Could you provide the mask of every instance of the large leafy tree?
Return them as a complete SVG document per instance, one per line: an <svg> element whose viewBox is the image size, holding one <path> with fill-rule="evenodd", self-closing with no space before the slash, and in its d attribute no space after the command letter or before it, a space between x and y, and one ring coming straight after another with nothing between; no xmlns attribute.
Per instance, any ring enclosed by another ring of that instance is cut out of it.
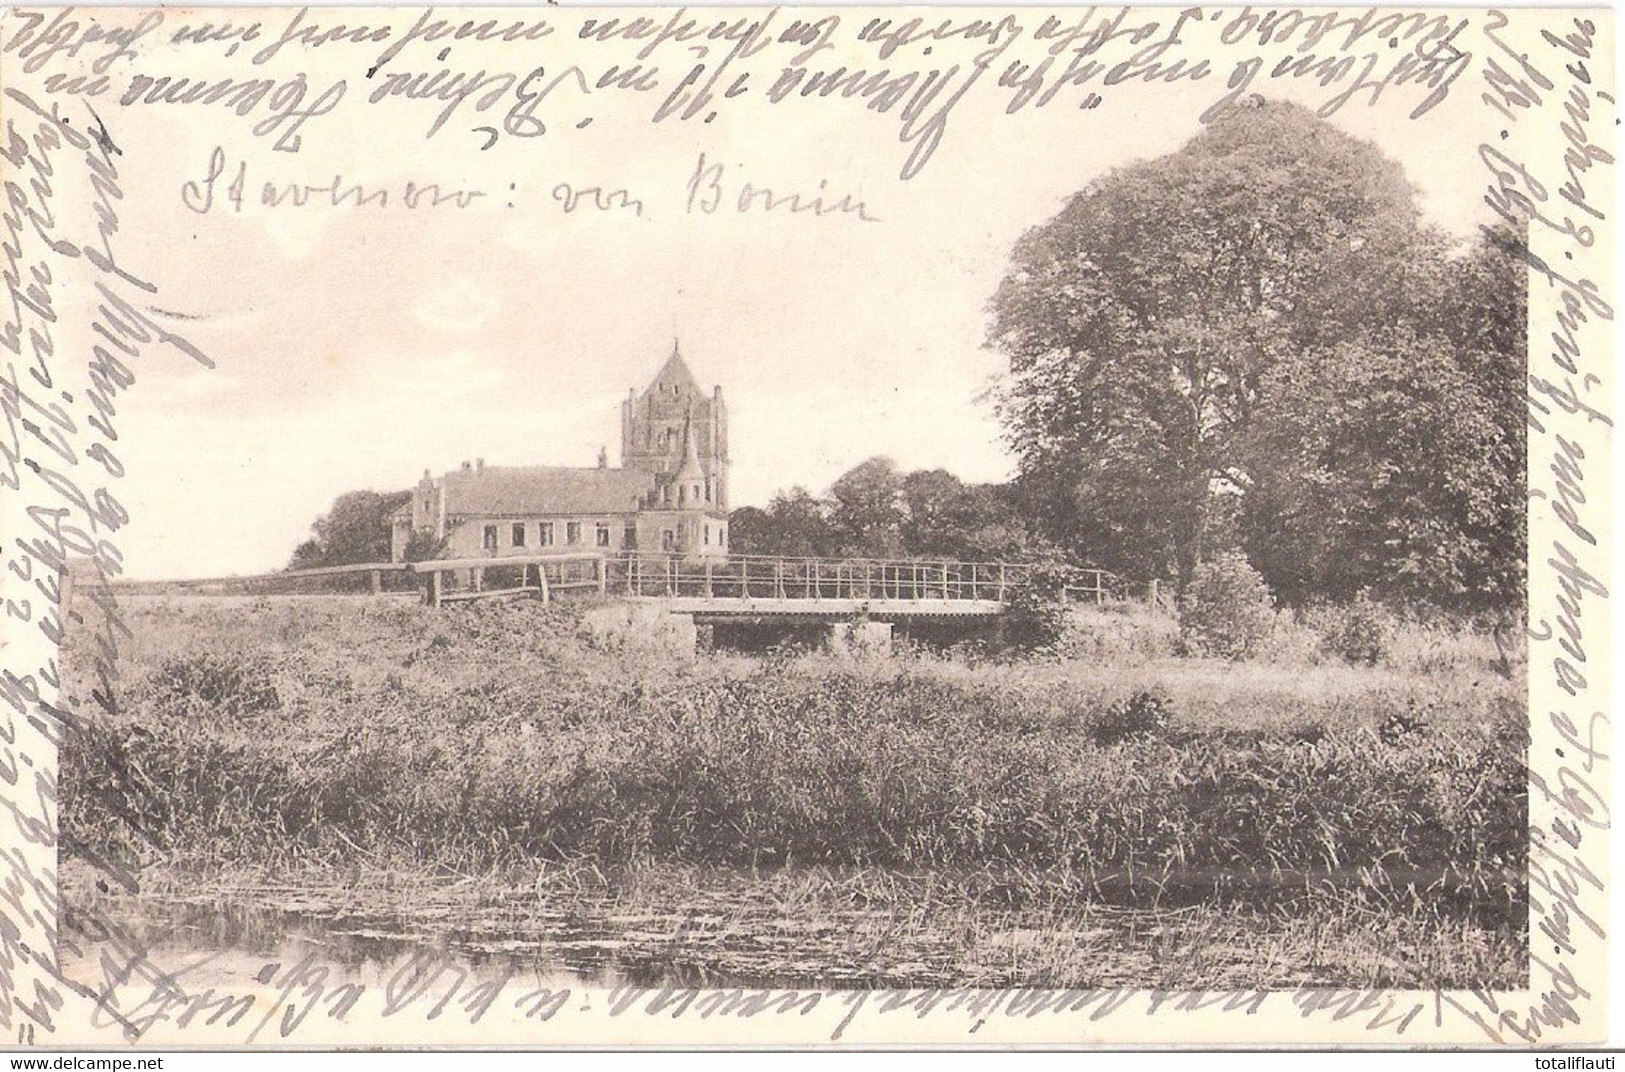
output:
<svg viewBox="0 0 1625 1072"><path fill-rule="evenodd" d="M1055 524L1089 543L1074 549L1134 574L1176 572L1185 577L1204 549L1215 481L1244 494L1252 479L1235 445L1254 415L1263 378L1286 353L1357 332L1378 310L1403 304L1405 272L1394 273L1424 242L1412 193L1397 164L1293 104L1254 104L1229 110L1175 154L1113 172L1072 198L1057 216L1029 232L1016 247L1011 270L993 300L992 340L1010 357L1012 375L1001 408L1024 469L1060 493Z"/></svg>
<svg viewBox="0 0 1625 1072"><path fill-rule="evenodd" d="M1000 411L1021 465L1020 483L1039 503L1044 528L1073 554L1134 578L1189 578L1196 563L1247 535L1256 549L1291 526L1271 513L1291 509L1317 514L1296 555L1340 553L1372 535L1331 523L1332 504L1309 495L1305 474L1320 471L1357 485L1353 474L1336 472L1351 456L1321 451L1318 470L1306 460L1320 447L1320 408L1342 405L1329 419L1346 441L1364 447L1373 473L1409 447L1378 405L1356 404L1356 382L1397 406L1416 395L1439 410L1477 402L1469 354L1487 355L1500 373L1522 339L1513 323L1485 327L1483 304L1505 298L1506 266L1487 254L1451 260L1442 236L1421 223L1412 189L1396 163L1296 105L1252 101L1224 112L1178 152L1113 172L1071 198L1060 213L1022 237L992 305L990 341L1010 357ZM1475 475L1457 467L1426 477L1456 508L1434 511L1440 526L1491 525ZM1297 584L1314 571L1281 548L1262 569L1272 584ZM1395 567L1403 552L1361 544L1365 578ZM1455 445L1502 443L1501 430L1452 428ZM1427 384L1399 366L1424 354L1444 384ZM1444 571L1419 589L1454 590L1440 560L1415 569ZM1404 499L1378 496L1367 501L1397 510Z"/></svg>
<svg viewBox="0 0 1625 1072"><path fill-rule="evenodd" d="M906 552L913 556L964 559L976 557L972 549L976 539L976 532L983 520L984 509L975 489L966 485L957 477L943 469L913 471L902 477L900 484L904 518L901 527L901 538Z"/></svg>
<svg viewBox="0 0 1625 1072"><path fill-rule="evenodd" d="M730 547L737 554L815 557L834 553L836 539L829 517L829 506L802 487L797 486L773 496L767 508L741 507L730 513Z"/></svg>
<svg viewBox="0 0 1625 1072"><path fill-rule="evenodd" d="M902 527L905 517L902 502L902 478L893 460L885 457L873 457L859 464L836 479L829 490L832 503L830 518L843 554L876 557L893 557L902 553Z"/></svg>
<svg viewBox="0 0 1625 1072"><path fill-rule="evenodd" d="M1247 551L1283 597L1300 603L1313 598L1347 598L1366 590L1386 598L1466 609L1516 606L1522 597L1526 536L1524 460L1526 452L1524 326L1526 277L1515 257L1512 236L1491 232L1461 256L1442 262L1433 288L1422 292L1430 314L1381 334L1310 350L1274 370L1266 383L1265 403L1248 444L1258 478L1244 522Z"/></svg>
<svg viewBox="0 0 1625 1072"><path fill-rule="evenodd" d="M1054 559L1054 550L1033 532L1019 496L1011 485L968 485L944 469L910 471L900 481L905 517L901 531L904 552L910 557L984 561L1030 562Z"/></svg>
<svg viewBox="0 0 1625 1072"><path fill-rule="evenodd" d="M297 569L388 561L391 554L391 513L409 500L411 492L383 493L356 490L339 496L326 513L312 524L312 537L297 546L288 568Z"/></svg>
<svg viewBox="0 0 1625 1072"><path fill-rule="evenodd" d="M1479 386L1448 349L1403 330L1381 344L1353 342L1318 351L1273 371L1255 446L1274 461L1247 511L1248 552L1280 596L1292 602L1350 598L1367 589L1383 597L1467 606L1488 590L1505 591L1504 578L1496 577L1504 480L1495 479L1496 460L1510 448Z"/></svg>
<svg viewBox="0 0 1625 1072"><path fill-rule="evenodd" d="M777 554L773 518L766 510L752 505L733 509L729 514L728 525L731 548L735 554Z"/></svg>

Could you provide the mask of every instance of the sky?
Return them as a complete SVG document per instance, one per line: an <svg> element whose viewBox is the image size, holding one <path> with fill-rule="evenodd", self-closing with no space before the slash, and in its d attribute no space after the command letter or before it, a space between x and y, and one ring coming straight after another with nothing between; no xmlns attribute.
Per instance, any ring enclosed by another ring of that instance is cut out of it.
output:
<svg viewBox="0 0 1625 1072"><path fill-rule="evenodd" d="M229 113L131 108L105 116L121 145L127 258L160 287L156 305L186 313L185 333L217 361L212 371L155 356L119 411L128 473L120 491L133 517L123 541L129 576L161 578L277 570L332 500L349 489L398 490L478 456L493 465L593 465L601 445L618 461L619 400L648 383L677 340L700 383L721 385L729 406L734 506L764 504L776 490L802 484L816 493L865 457L887 455L904 469L943 467L972 482L1008 479L1014 467L987 395L1004 365L985 344L986 309L1018 237L1105 170L1171 152L1197 133L1210 87L1119 89L1097 110L1061 107L994 118L997 97L966 101L924 171L903 182L896 119L846 107L731 107L710 124L646 124L647 103L539 139L503 139L484 152L469 134L421 139L427 111L391 103L326 117L297 153L273 153ZM1474 151L1485 123L1460 90L1424 119L1403 121L1410 97L1377 108L1350 105L1331 120L1402 162L1433 222L1464 234L1484 215ZM487 191L470 209L231 208L222 188L242 161L251 194L264 182L326 184L335 176L397 193L407 179ZM722 182L861 198L877 223L837 216L685 212L685 186L701 155L726 167ZM625 188L645 203L644 216L580 207L567 214L554 197L559 186ZM206 214L186 207L182 185L202 182L218 146L228 169Z"/></svg>

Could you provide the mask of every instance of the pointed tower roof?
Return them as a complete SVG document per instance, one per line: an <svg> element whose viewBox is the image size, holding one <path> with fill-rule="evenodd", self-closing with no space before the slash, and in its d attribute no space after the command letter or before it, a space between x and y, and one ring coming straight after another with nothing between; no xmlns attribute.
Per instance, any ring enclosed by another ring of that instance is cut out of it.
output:
<svg viewBox="0 0 1625 1072"><path fill-rule="evenodd" d="M674 339L673 351L645 391L677 397L685 397L699 393L698 383L681 355L679 342ZM675 393L672 388L679 388Z"/></svg>
<svg viewBox="0 0 1625 1072"><path fill-rule="evenodd" d="M692 408L685 415L683 431L683 460L674 477L679 481L698 479L703 476L704 472L699 460L693 434L692 423Z"/></svg>

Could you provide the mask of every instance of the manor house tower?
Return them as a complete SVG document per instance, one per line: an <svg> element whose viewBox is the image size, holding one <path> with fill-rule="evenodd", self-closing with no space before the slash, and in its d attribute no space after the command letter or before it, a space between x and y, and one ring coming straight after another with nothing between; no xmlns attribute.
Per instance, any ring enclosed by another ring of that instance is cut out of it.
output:
<svg viewBox="0 0 1625 1072"><path fill-rule="evenodd" d="M392 552L397 561L405 560L412 545L442 546L441 557L460 558L595 551L664 553L689 558L719 558L727 556L728 480L727 414L720 386L703 393L676 346L651 383L640 393L630 389L621 409L621 468L611 468L603 451L595 468L486 466L481 458L434 479L426 469L409 502L392 515Z"/></svg>

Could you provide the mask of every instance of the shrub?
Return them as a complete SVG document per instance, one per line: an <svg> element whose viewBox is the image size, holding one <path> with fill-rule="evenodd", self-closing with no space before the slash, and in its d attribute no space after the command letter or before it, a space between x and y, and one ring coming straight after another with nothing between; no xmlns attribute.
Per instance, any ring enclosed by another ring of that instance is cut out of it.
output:
<svg viewBox="0 0 1625 1072"><path fill-rule="evenodd" d="M1175 655L1178 649L1178 627L1175 619L1142 604L1124 601L1096 606L1076 606L1069 609L1063 634L1056 646L1062 658L1130 664Z"/></svg>
<svg viewBox="0 0 1625 1072"><path fill-rule="evenodd" d="M530 576L531 570L525 566L505 566L486 567L483 574L483 586L487 589L506 589L534 583Z"/></svg>
<svg viewBox="0 0 1625 1072"><path fill-rule="evenodd" d="M1349 663L1375 665L1388 655L1393 636L1393 620L1388 611L1363 591L1348 604L1318 608L1310 618L1325 651L1340 657Z"/></svg>
<svg viewBox="0 0 1625 1072"><path fill-rule="evenodd" d="M1106 705L1095 717L1091 726L1092 735L1099 744L1112 744L1124 741L1146 739L1164 734L1169 727L1172 711L1172 703L1166 695L1153 691L1138 691L1125 699Z"/></svg>
<svg viewBox="0 0 1625 1072"><path fill-rule="evenodd" d="M1392 710L1377 727L1377 734L1383 742L1392 746L1403 746L1416 743L1429 735L1431 730L1426 710L1419 708L1413 699L1404 710Z"/></svg>
<svg viewBox="0 0 1625 1072"><path fill-rule="evenodd" d="M1199 565L1181 598L1180 613L1181 642L1188 654L1241 659L1254 654L1267 638L1274 623L1273 601L1268 588L1261 576L1239 552L1229 551Z"/></svg>
<svg viewBox="0 0 1625 1072"><path fill-rule="evenodd" d="M1064 577L1059 571L1035 570L1029 585L1012 590L1008 597L1002 623L1005 647L1018 652L1031 653L1055 649L1067 629L1068 609L1064 596Z"/></svg>
<svg viewBox="0 0 1625 1072"><path fill-rule="evenodd" d="M258 659L231 654L201 653L165 659L150 677L149 683L155 698L162 707L185 706L194 701L221 713L234 715L269 711L279 706L279 695L266 666Z"/></svg>
<svg viewBox="0 0 1625 1072"><path fill-rule="evenodd" d="M1252 654L1253 659L1274 665L1308 667L1320 666L1329 659L1321 635L1307 616L1286 608L1276 610L1273 622L1263 643Z"/></svg>

